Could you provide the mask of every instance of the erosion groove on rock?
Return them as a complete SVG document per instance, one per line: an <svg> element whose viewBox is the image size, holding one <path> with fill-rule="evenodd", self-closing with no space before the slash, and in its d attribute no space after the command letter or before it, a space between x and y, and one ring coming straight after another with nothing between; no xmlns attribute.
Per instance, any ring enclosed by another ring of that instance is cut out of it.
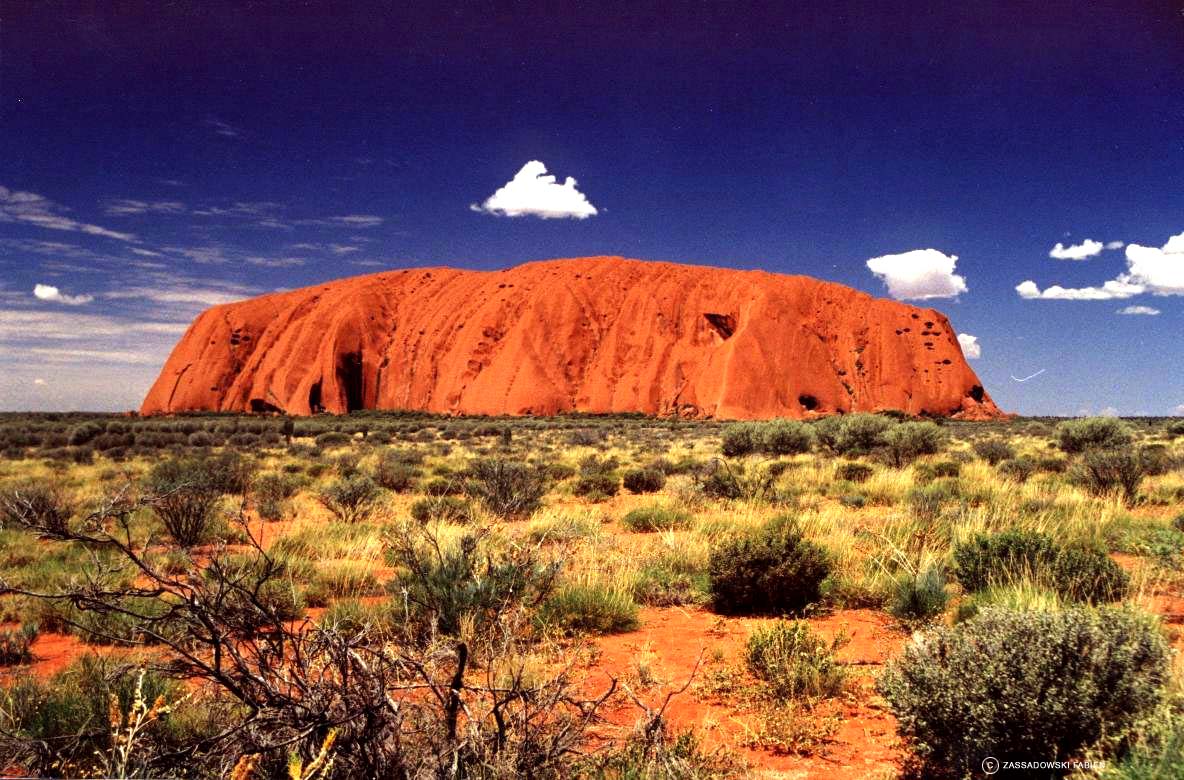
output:
<svg viewBox="0 0 1184 780"><path fill-rule="evenodd" d="M986 419L1001 414L963 357L954 329L940 312L876 298L844 286L807 277L605 257L532 262L501 271L418 268L367 275L214 307L199 315L174 350L141 407L144 414L197 410L283 412L296 415L378 408L465 414L544 415L565 412L629 412L740 419L811 416L839 412L887 410Z"/></svg>

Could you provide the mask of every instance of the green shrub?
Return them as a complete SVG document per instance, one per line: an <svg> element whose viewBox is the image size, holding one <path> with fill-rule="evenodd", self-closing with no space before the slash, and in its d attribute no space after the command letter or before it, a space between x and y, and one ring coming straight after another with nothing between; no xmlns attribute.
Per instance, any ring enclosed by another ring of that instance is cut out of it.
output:
<svg viewBox="0 0 1184 780"><path fill-rule="evenodd" d="M655 505L646 507L640 507L628 512L621 520L623 526L627 529L634 532L653 532L686 527L690 524L692 518L687 512L674 508L661 505Z"/></svg>
<svg viewBox="0 0 1184 780"><path fill-rule="evenodd" d="M666 479L665 473L659 469L646 468L642 469L630 469L624 472L622 476L623 487L633 493L640 494L657 492L664 487Z"/></svg>
<svg viewBox="0 0 1184 780"><path fill-rule="evenodd" d="M991 466L995 466L1001 462L1016 457L1016 452L1009 442L1001 438L990 438L975 441L972 446L973 450L978 457L988 462Z"/></svg>
<svg viewBox="0 0 1184 780"><path fill-rule="evenodd" d="M1079 608L1058 612L1020 612L991 608L952 628L942 627L906 647L903 656L890 665L878 682L879 692L887 699L897 719L899 731L913 749L917 773L929 778L965 778L979 773L984 756L1013 756L1030 761L1064 760L1088 752L1112 757L1130 736L1137 724L1157 707L1168 672L1169 646L1145 617L1124 610Z"/></svg>
<svg viewBox="0 0 1184 780"><path fill-rule="evenodd" d="M710 555L709 566L713 608L723 614L798 613L821 598L821 583L830 574L831 562L826 551L805 539L791 518L782 516L757 529L742 534L719 545Z"/></svg>
<svg viewBox="0 0 1184 780"><path fill-rule="evenodd" d="M939 452L944 447L945 433L932 421L900 423L884 431L879 440L884 448L885 457L894 467L899 468L910 463L918 457Z"/></svg>
<svg viewBox="0 0 1184 780"><path fill-rule="evenodd" d="M874 468L870 465L859 462L847 461L838 463L836 468L835 479L858 483L862 483L868 480L874 474Z"/></svg>
<svg viewBox="0 0 1184 780"><path fill-rule="evenodd" d="M1094 495L1105 496L1119 491L1124 501L1130 505L1137 497L1139 487L1145 475L1143 464L1137 453L1124 450L1094 450L1086 453L1074 474L1074 481L1083 486Z"/></svg>
<svg viewBox="0 0 1184 780"><path fill-rule="evenodd" d="M1000 463L997 467L998 472L1006 478L1013 481L1022 483L1027 481L1035 472L1037 468L1036 464L1028 458L1013 458Z"/></svg>
<svg viewBox="0 0 1184 780"><path fill-rule="evenodd" d="M750 454L757 451L761 443L759 427L754 423L736 423L725 426L721 434L721 452L726 457L735 457Z"/></svg>
<svg viewBox="0 0 1184 780"><path fill-rule="evenodd" d="M1034 532L1014 530L992 535L980 535L954 549L956 577L966 591L973 592L1016 581L1026 580L1050 590L1067 599L1095 603L1115 601L1125 596L1129 586L1129 577L1105 552L1088 548L1057 546L1048 536Z"/></svg>
<svg viewBox="0 0 1184 780"><path fill-rule="evenodd" d="M396 493L405 493L411 491L420 475L420 471L415 464L407 462L399 451L386 451L380 456L374 471L374 479L381 487Z"/></svg>
<svg viewBox="0 0 1184 780"><path fill-rule="evenodd" d="M329 449L338 448L350 445L353 440L352 436L345 433L334 431L318 434L314 440L316 447L323 449Z"/></svg>
<svg viewBox="0 0 1184 780"><path fill-rule="evenodd" d="M1030 578L1038 572L1046 570L1056 555L1056 548L1048 536L1034 532L1019 530L1011 530L996 534L981 534L971 540L958 545L954 548L955 574L958 581L966 591L976 591L1017 578Z"/></svg>
<svg viewBox="0 0 1184 780"><path fill-rule="evenodd" d="M1129 576L1112 558L1103 551L1089 548L1067 547L1058 550L1049 574L1053 589L1062 597L1076 601L1098 603L1118 601L1126 596L1129 588Z"/></svg>
<svg viewBox="0 0 1184 780"><path fill-rule="evenodd" d="M593 471L581 473L572 488L573 494L595 500L602 500L615 495L619 492L621 484L620 479L614 471Z"/></svg>
<svg viewBox="0 0 1184 780"><path fill-rule="evenodd" d="M843 455L856 455L873 451L881 445L883 435L896 424L887 417L874 414L857 413L843 416L834 447L836 452Z"/></svg>
<svg viewBox="0 0 1184 780"><path fill-rule="evenodd" d="M98 423L94 422L84 422L70 428L67 433L67 444L74 446L78 446L87 444L100 435L104 433L104 427Z"/></svg>
<svg viewBox="0 0 1184 780"><path fill-rule="evenodd" d="M846 679L846 669L835 659L835 652L846 643L846 637L836 636L830 643L816 635L805 621L790 621L778 620L770 625L757 628L750 637L745 647L745 660L748 670L758 679L764 682L770 696L778 700L801 699L813 700L834 696L841 692Z"/></svg>
<svg viewBox="0 0 1184 780"><path fill-rule="evenodd" d="M433 521L464 524L472 519L473 509L469 501L453 496L438 496L417 500L410 506L410 513L413 519L422 524Z"/></svg>
<svg viewBox="0 0 1184 780"><path fill-rule="evenodd" d="M832 453L838 454L840 450L843 422L843 417L838 414L818 419L810 423L813 429L815 439L820 446Z"/></svg>
<svg viewBox="0 0 1184 780"><path fill-rule="evenodd" d="M792 455L809 452L813 446L815 437L813 428L809 424L793 420L774 420L761 425L759 429L759 446L762 451L772 455Z"/></svg>
<svg viewBox="0 0 1184 780"><path fill-rule="evenodd" d="M1060 423L1056 429L1056 435L1059 446L1064 452L1074 454L1093 450L1126 447L1133 441L1133 432L1129 425L1119 419L1110 417L1094 417L1077 420L1071 420Z"/></svg>
<svg viewBox="0 0 1184 780"><path fill-rule="evenodd" d="M344 522L351 523L367 519L374 511L381 496L381 490L373 479L365 475L338 478L321 490L317 497L320 503L338 519Z"/></svg>
<svg viewBox="0 0 1184 780"><path fill-rule="evenodd" d="M638 607L629 594L617 589L601 585L572 584L559 588L540 608L537 618L540 624L572 633L582 632L601 634L621 633L635 630L638 626Z"/></svg>
<svg viewBox="0 0 1184 780"><path fill-rule="evenodd" d="M546 474L537 467L505 460L493 459L479 459L469 463L468 472L470 478L465 487L467 494L482 503L489 512L506 519L529 516L540 507L548 489Z"/></svg>

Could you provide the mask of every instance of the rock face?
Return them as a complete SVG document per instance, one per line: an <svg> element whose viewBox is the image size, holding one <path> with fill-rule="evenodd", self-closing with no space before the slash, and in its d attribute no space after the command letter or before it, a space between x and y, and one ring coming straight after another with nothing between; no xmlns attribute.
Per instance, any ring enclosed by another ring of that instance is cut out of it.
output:
<svg viewBox="0 0 1184 780"><path fill-rule="evenodd" d="M297 415L379 408L466 414L544 415L562 412L641 412L650 414L749 419L895 409L910 413L990 419L1001 414L965 360L946 316L807 277L602 257L535 262L496 272L433 268L399 270L352 278L211 308L195 320L174 350L141 407L144 414L192 410L279 411Z"/></svg>

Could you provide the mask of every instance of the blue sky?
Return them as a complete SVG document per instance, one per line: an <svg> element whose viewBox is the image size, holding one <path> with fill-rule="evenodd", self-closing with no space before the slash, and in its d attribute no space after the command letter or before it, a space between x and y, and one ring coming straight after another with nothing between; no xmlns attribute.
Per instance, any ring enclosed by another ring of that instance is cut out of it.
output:
<svg viewBox="0 0 1184 780"><path fill-rule="evenodd" d="M607 254L814 275L881 295L924 296L982 349L972 364L1002 408L1026 414L1184 413L1184 237L1184 152L1184 16L1178 3L814 3L792 8L698 3L552 6L446 4L247 4L29 4L6 9L0 39L0 409L134 409L185 324L207 304L397 266L433 264L492 269L534 259ZM549 188L533 181L488 200L533 160L559 178Z"/></svg>

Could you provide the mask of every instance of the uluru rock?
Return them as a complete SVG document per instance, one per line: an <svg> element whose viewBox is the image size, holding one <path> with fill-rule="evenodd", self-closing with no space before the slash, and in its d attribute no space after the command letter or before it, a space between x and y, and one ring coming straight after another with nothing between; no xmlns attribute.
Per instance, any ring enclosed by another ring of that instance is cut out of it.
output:
<svg viewBox="0 0 1184 780"><path fill-rule="evenodd" d="M175 348L142 405L145 414L198 410L279 411L296 415L364 409L394 409L463 414L545 415L563 412L629 412L737 419L810 416L838 412L889 410L980 419L1001 414L963 357L955 332L944 315L807 277L605 257L532 262L498 272L419 267L356 277L211 308L197 317Z"/></svg>

